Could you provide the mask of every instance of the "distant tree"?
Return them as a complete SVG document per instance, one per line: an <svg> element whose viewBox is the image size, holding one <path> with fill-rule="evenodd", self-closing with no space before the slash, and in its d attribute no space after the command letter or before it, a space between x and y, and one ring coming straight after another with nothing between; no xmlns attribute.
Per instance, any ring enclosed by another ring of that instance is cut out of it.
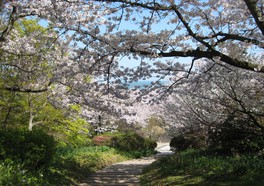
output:
<svg viewBox="0 0 264 186"><path fill-rule="evenodd" d="M166 134L165 124L164 120L160 117L154 116L152 116L147 120L146 125L142 130L142 131L144 135L145 136L149 138L158 141L156 140L161 140Z"/></svg>

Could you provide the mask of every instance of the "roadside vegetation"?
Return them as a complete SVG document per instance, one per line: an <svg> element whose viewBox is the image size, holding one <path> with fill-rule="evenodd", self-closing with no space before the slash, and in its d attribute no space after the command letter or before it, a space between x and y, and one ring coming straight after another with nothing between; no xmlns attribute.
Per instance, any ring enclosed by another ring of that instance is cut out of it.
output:
<svg viewBox="0 0 264 186"><path fill-rule="evenodd" d="M1 0L0 6L0 185L77 185L93 172L115 162L151 155L157 144L152 140L166 140L165 135L173 137L170 144L176 155L160 159L145 169L141 180L144 185L264 185L263 177L264 137L264 54L264 8L264 1L243 0L237 1L224 0L190 1L183 0L175 1L123 0L113 1L107 0L79 1L67 1L51 0L41 1ZM153 81L144 87L138 86L129 89L131 83L142 81ZM138 124L139 116L154 113L151 117ZM133 103L144 103L139 109L133 109ZM147 104L150 109L144 109Z"/></svg>
<svg viewBox="0 0 264 186"><path fill-rule="evenodd" d="M215 65L211 66L207 64L211 71L198 76L192 75L193 79L182 84L182 87L177 87L180 93L173 93L171 99L164 104L164 108L167 118L172 124L171 133L173 136L170 143L171 148L175 151L175 155L161 159L145 169L141 180L143 185L169 185L174 186L178 185L182 186L187 185L241 185L245 186L252 185L264 185L264 173L263 169L264 145L263 80L264 76L249 72L244 70L222 65Z"/></svg>
<svg viewBox="0 0 264 186"><path fill-rule="evenodd" d="M245 155L229 156L224 155L216 151L188 149L190 150L178 152L171 156L160 159L144 169L144 173L141 179L142 185L171 185L175 186L179 185L183 186L192 185L236 185L245 186L250 185L259 186L264 184L263 171L264 173L264 165L263 154L257 155L249 154Z"/></svg>
<svg viewBox="0 0 264 186"><path fill-rule="evenodd" d="M85 145L73 146L66 141L56 140L53 137L42 130L37 130L33 132L20 128L12 129L1 130L0 145L0 185L76 185L87 178L92 173L108 165L118 162L133 158L137 158L152 154L156 146L155 142L143 138L137 134L133 133L121 133L100 135L94 137L94 141L98 142L99 138L103 145L94 143L90 139L90 143ZM106 137L109 143L107 144L103 142ZM114 139L110 140L109 141L109 136Z"/></svg>
<svg viewBox="0 0 264 186"><path fill-rule="evenodd" d="M84 180L93 172L113 163L133 158L138 158L152 154L156 146L156 142L145 138L136 133L131 130L105 130L108 126L101 126L102 131L96 133L96 127L91 124L88 116L84 112L84 105L73 103L69 101L71 85L66 85L62 87L58 84L54 83L52 87L47 88L56 77L54 75L55 70L61 62L57 59L48 60L44 57L40 57L38 53L27 55L23 50L17 59L13 52L8 52L5 57L5 63L1 63L0 96L0 185L76 185ZM68 54L56 41L57 35L55 30L41 26L38 19L27 19L26 18L17 21L13 28L18 39L32 36L32 40L27 39L26 44L32 44L33 48L42 51L45 56L57 53L63 56ZM86 74L84 79L89 83L90 77ZM113 119L112 125L118 125ZM0 50L1 56L4 51ZM17 87L10 89L6 87ZM53 41L54 45L50 46Z"/></svg>
<svg viewBox="0 0 264 186"><path fill-rule="evenodd" d="M249 129L241 129L232 130L232 123L229 123L229 128L222 128L222 130L216 130L207 136L203 135L199 135L199 131L185 132L185 134L176 136L171 140L170 145L175 152L173 155L162 158L145 168L141 177L141 184L146 186L151 185L185 186L190 185L210 185L229 186L234 185L245 186L252 185L257 186L264 185L264 155L263 148L264 144L263 135L253 135L253 128Z"/></svg>

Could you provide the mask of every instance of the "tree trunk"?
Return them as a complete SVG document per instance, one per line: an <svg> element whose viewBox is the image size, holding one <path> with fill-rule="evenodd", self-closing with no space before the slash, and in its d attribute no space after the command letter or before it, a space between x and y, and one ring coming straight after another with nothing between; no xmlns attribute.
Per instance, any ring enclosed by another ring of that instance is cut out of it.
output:
<svg viewBox="0 0 264 186"><path fill-rule="evenodd" d="M32 131L33 126L33 122L34 116L32 112L30 112L29 125L28 127L29 131Z"/></svg>

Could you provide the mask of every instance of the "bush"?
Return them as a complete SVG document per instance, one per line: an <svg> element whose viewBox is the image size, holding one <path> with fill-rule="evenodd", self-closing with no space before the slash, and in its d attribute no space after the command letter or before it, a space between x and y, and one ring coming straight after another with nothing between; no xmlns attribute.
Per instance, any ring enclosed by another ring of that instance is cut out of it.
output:
<svg viewBox="0 0 264 186"><path fill-rule="evenodd" d="M42 185L44 182L42 178L43 175L40 173L37 175L31 175L33 174L23 168L24 166L21 164L14 162L11 160L5 160L4 162L0 163L0 185Z"/></svg>
<svg viewBox="0 0 264 186"><path fill-rule="evenodd" d="M153 153L157 145L155 141L149 139L145 139L139 135L135 133L128 133L117 137L114 137L113 140L114 147L115 147L121 151L125 151L129 152L136 151L140 151L144 153Z"/></svg>
<svg viewBox="0 0 264 186"><path fill-rule="evenodd" d="M170 144L171 149L176 150L185 150L189 148L200 148L204 146L204 139L198 135L197 136L194 134L188 134L184 135L180 135L172 138Z"/></svg>
<svg viewBox="0 0 264 186"><path fill-rule="evenodd" d="M4 160L5 159L10 159L14 161L22 162L27 168L32 169L39 169L46 166L50 163L55 152L55 141L53 137L40 130L38 130L31 132L24 129L10 129L6 130L0 130L0 159Z"/></svg>
<svg viewBox="0 0 264 186"><path fill-rule="evenodd" d="M93 143L98 146L104 146L113 147L119 150L122 154L126 153L125 156L129 156L132 158L138 158L142 156L146 156L152 154L156 148L157 144L156 142L150 139L146 139L142 137L136 133L132 132L127 132L129 133L114 133L112 134L108 133L96 136L92 139Z"/></svg>
<svg viewBox="0 0 264 186"><path fill-rule="evenodd" d="M222 150L228 153L234 153L232 152L241 153L256 152L261 151L264 147L264 138L263 133L259 132L256 128L257 127L252 126L244 121L229 121L218 127L211 132L209 136L210 142L211 147L218 147L222 148Z"/></svg>
<svg viewBox="0 0 264 186"><path fill-rule="evenodd" d="M188 142L184 137L185 136L180 135L180 136L173 137L170 142L170 145L171 149L176 150L183 150L188 148L189 147L189 143Z"/></svg>
<svg viewBox="0 0 264 186"><path fill-rule="evenodd" d="M99 136L95 136L92 140L93 144L97 145L98 146L112 146L112 137L105 135L97 135Z"/></svg>
<svg viewBox="0 0 264 186"><path fill-rule="evenodd" d="M145 149L152 151L154 151L157 146L157 145L156 141L149 139L145 139L144 145L145 147Z"/></svg>
<svg viewBox="0 0 264 186"><path fill-rule="evenodd" d="M114 144L119 150L124 151L136 151L143 150L144 146L144 138L138 135L138 134L133 133L130 133L123 135L119 137L114 138Z"/></svg>

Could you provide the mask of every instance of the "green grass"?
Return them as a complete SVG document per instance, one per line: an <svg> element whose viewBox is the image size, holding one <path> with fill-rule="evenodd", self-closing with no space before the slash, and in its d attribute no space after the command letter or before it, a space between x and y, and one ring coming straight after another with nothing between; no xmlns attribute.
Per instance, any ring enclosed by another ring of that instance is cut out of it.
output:
<svg viewBox="0 0 264 186"><path fill-rule="evenodd" d="M141 177L141 184L146 186L150 185L157 186L163 186L167 185L176 186L198 185L202 186L211 185L227 186L234 185L243 186L252 185L257 186L264 185L264 161L263 156L246 155L236 156L227 156L209 153L208 151L189 150L187 151L178 153L172 156L162 158L144 169L143 174Z"/></svg>
<svg viewBox="0 0 264 186"><path fill-rule="evenodd" d="M101 146L100 147L90 146L91 147L71 148L64 148L59 151L52 166L48 170L47 178L51 184L72 185L76 185L80 182L85 180L90 174L108 165L128 159L128 158L119 154L115 149L107 147Z"/></svg>
<svg viewBox="0 0 264 186"><path fill-rule="evenodd" d="M41 185L78 185L78 183L84 182L90 174L111 164L129 159L139 158L140 157L150 155L153 151L155 143L144 139L138 135L134 134L121 134L117 134L120 138L116 139L118 146L111 147L101 146L76 146L70 145L62 141L55 141L54 138L48 135L43 131L31 133L25 129L13 129L15 130L1 131L0 148L0 185Z"/></svg>
<svg viewBox="0 0 264 186"><path fill-rule="evenodd" d="M28 167L18 162L13 161L8 159L0 161L0 185L34 185L38 186L47 185L78 185L79 182L85 181L88 176L92 173L108 165L118 162L123 161L129 158L123 155L122 155L116 150L112 148L102 146L98 147L93 146L84 147L74 148L67 147L59 148L51 164L42 169L35 171L28 169Z"/></svg>
<svg viewBox="0 0 264 186"><path fill-rule="evenodd" d="M121 151L110 147L102 146L89 146L87 147L74 148L64 147L60 148L56 154L54 162L45 175L47 180L52 184L65 185L78 185L78 183L85 181L90 174L105 167L114 163L136 158L143 156L141 155L146 155L145 152L139 152L135 151L127 152Z"/></svg>

